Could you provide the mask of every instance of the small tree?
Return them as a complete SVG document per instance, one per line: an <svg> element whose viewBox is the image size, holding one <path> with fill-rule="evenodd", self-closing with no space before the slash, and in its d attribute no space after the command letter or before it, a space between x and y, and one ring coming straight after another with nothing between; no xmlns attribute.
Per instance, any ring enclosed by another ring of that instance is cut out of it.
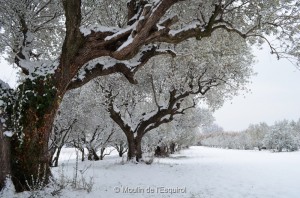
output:
<svg viewBox="0 0 300 198"><path fill-rule="evenodd" d="M61 124L58 122L55 123L52 134L51 133L49 149L51 157L51 166L56 167L58 166L58 162L61 151L64 145L71 143L70 136L72 129L74 125L77 121L75 118L71 123L70 122L66 128L63 128Z"/></svg>
<svg viewBox="0 0 300 198"><path fill-rule="evenodd" d="M122 133L116 125L116 128L118 128L116 133L114 133L112 145L111 146L115 148L117 150L119 157L123 157L124 154L128 151L128 147L126 137L123 132Z"/></svg>
<svg viewBox="0 0 300 198"><path fill-rule="evenodd" d="M252 149L256 148L260 150L264 147L263 140L266 134L269 133L270 128L269 127L266 123L259 123L261 124L251 125L244 131L242 132L248 134L249 137L248 140L249 147Z"/></svg>

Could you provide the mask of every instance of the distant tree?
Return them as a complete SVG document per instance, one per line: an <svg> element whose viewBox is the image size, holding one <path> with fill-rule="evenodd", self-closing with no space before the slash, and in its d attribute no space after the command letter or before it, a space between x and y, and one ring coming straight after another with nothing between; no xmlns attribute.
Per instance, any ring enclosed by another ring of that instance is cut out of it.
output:
<svg viewBox="0 0 300 198"><path fill-rule="evenodd" d="M266 134L269 133L270 128L269 127L266 123L259 123L261 124L251 125L243 132L246 133L247 133L249 137L248 141L249 143L249 147L252 149L257 148L260 150L264 147L263 140Z"/></svg>
<svg viewBox="0 0 300 198"><path fill-rule="evenodd" d="M88 151L88 159L97 161L98 160L103 160L103 159L105 156L111 154L109 153L105 153L106 148L111 145L112 145L113 140L113 136L115 132L115 129L113 128L109 131L107 128L107 126L103 125L101 129L100 126L97 126L93 133L88 133L89 137L85 137L87 133L82 133L83 137L81 137L85 139L85 144ZM99 157L97 153L99 151L100 151L100 155Z"/></svg>
<svg viewBox="0 0 300 198"><path fill-rule="evenodd" d="M175 117L173 121L160 126L152 131L151 133L146 134L142 141L143 145L145 151L152 151L159 149L161 154L156 153L156 157L161 155L166 156L180 150L181 148L185 148L196 144L199 133L199 127L210 123L213 119L212 113L207 109L201 108L196 106L195 108L192 108L186 111L184 115Z"/></svg>
<svg viewBox="0 0 300 198"><path fill-rule="evenodd" d="M72 131L68 135L68 140L75 148L79 149L82 154L82 160L84 160L85 150L89 151L87 154L89 160L102 160L106 154L106 147L114 145L117 137L116 132L116 125L112 122L107 113L102 107L91 92L91 88L89 86L85 86L80 89L70 91L63 100L60 108L59 113L56 118L55 126L59 124L60 128L70 129L70 123L72 123ZM76 123L73 123L75 119ZM100 155L97 153L100 152Z"/></svg>
<svg viewBox="0 0 300 198"><path fill-rule="evenodd" d="M56 167L58 166L58 162L61 151L64 145L69 144L71 143L70 136L72 129L74 125L77 121L75 118L72 122L68 123L68 124L65 129L59 122L56 122L55 124L50 139L49 149L51 157L51 166Z"/></svg>
<svg viewBox="0 0 300 198"><path fill-rule="evenodd" d="M284 150L289 151L293 151L298 149L296 138L292 132L292 128L288 121L286 120L282 120L284 121L276 122L271 128L269 132L265 136L264 141L263 139L264 144L267 148L268 149L272 149L277 151L280 152Z"/></svg>
<svg viewBox="0 0 300 198"><path fill-rule="evenodd" d="M223 148L238 149L258 149L260 150L265 147L267 149L280 152L285 150L286 151L294 151L299 149L299 140L296 133L297 123L292 121L291 123L286 120L276 122L273 126L269 126L265 123L255 124L250 125L246 130L239 132L234 132L214 133L200 136L200 143L205 146L219 147Z"/></svg>
<svg viewBox="0 0 300 198"><path fill-rule="evenodd" d="M122 133L119 129L116 133L114 133L112 145L111 146L115 148L117 150L119 157L123 157L123 156L126 152L127 154L128 148L126 137L123 132Z"/></svg>

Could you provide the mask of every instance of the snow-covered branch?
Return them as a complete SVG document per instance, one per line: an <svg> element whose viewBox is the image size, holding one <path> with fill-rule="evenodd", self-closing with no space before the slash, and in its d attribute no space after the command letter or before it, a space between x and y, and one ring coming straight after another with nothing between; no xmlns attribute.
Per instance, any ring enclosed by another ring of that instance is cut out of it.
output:
<svg viewBox="0 0 300 198"><path fill-rule="evenodd" d="M76 76L69 85L67 89L72 89L77 88L85 84L96 77L101 76L108 75L114 73L120 73L124 75L130 83L134 84L138 83L134 77L135 73L153 57L158 55L169 54L172 56L176 56L175 52L169 49L160 49L155 45L152 46L148 46L142 49L133 59L122 61L117 60L110 57L104 57L93 60L86 64L86 66L81 69Z"/></svg>

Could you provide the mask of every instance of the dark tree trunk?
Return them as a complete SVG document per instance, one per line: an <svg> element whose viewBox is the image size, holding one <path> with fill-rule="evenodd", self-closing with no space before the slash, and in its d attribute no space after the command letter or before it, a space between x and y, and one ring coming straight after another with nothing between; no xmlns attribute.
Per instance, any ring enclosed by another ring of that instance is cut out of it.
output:
<svg viewBox="0 0 300 198"><path fill-rule="evenodd" d="M100 160L103 160L105 155L104 153L106 148L104 147L103 146L100 150Z"/></svg>
<svg viewBox="0 0 300 198"><path fill-rule="evenodd" d="M122 157L124 153L120 150L118 152L119 157Z"/></svg>
<svg viewBox="0 0 300 198"><path fill-rule="evenodd" d="M173 154L175 153L175 149L176 145L173 141L170 145L170 153Z"/></svg>
<svg viewBox="0 0 300 198"><path fill-rule="evenodd" d="M100 160L100 159L95 150L93 149L92 153L93 153L94 160L96 161ZM102 160L102 159L101 158L101 160Z"/></svg>
<svg viewBox="0 0 300 198"><path fill-rule="evenodd" d="M95 150L96 149L89 149L88 158L88 160L95 161L97 161L101 159L101 157L100 159Z"/></svg>
<svg viewBox="0 0 300 198"><path fill-rule="evenodd" d="M157 146L155 150L155 154L153 154L157 157L161 156L161 147L159 146Z"/></svg>
<svg viewBox="0 0 300 198"><path fill-rule="evenodd" d="M92 151L90 148L88 151L88 160L92 161L93 160L93 156Z"/></svg>
<svg viewBox="0 0 300 198"><path fill-rule="evenodd" d="M52 166L54 167L58 167L58 162L62 147L58 147L57 150L56 154L52 161Z"/></svg>
<svg viewBox="0 0 300 198"><path fill-rule="evenodd" d="M55 157L54 156L56 152L57 148L58 147L51 147L53 148L49 149L49 153L50 157L51 160L49 165L52 166L54 166Z"/></svg>
<svg viewBox="0 0 300 198"><path fill-rule="evenodd" d="M8 176L11 174L10 151L10 139L3 134L4 130L3 124L0 119L0 168L0 190L4 187L7 176Z"/></svg>
<svg viewBox="0 0 300 198"><path fill-rule="evenodd" d="M81 161L84 161L85 159L85 155L84 148L83 148L81 149L80 149L82 156L81 157Z"/></svg>
<svg viewBox="0 0 300 198"><path fill-rule="evenodd" d="M134 159L138 162L140 162L142 158L142 154L141 143L142 137L138 137L134 138L132 134L132 137L127 137L128 143L128 160L132 160Z"/></svg>
<svg viewBox="0 0 300 198"><path fill-rule="evenodd" d="M167 146L163 145L159 146L157 146L155 150L155 156L158 157L165 157L169 156L169 151Z"/></svg>
<svg viewBox="0 0 300 198"><path fill-rule="evenodd" d="M135 158L136 148L134 140L134 137L129 137L127 136L128 149L127 158L128 161L133 159Z"/></svg>
<svg viewBox="0 0 300 198"><path fill-rule="evenodd" d="M142 150L141 143L142 137L138 138L139 137L135 138L136 152L136 160L139 161L142 159Z"/></svg>

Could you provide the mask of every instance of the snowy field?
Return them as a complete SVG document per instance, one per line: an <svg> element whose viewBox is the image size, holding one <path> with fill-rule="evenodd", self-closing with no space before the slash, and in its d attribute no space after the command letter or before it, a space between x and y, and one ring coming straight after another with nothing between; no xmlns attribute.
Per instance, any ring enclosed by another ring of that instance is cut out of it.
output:
<svg viewBox="0 0 300 198"><path fill-rule="evenodd" d="M251 151L229 150L201 147L196 146L173 155L169 158L161 159L155 159L152 165L127 163L122 163L122 159L115 155L108 156L102 161L93 162L87 161L83 162L79 162L78 175L79 180L83 174L88 183L92 177L93 187L90 193L84 190L70 190L64 189L60 194L61 197L68 198L78 197L83 198L95 198L151 197L172 197L227 198L300 198L300 152L284 153L272 153L268 151ZM75 149L68 148L63 150L59 167L53 169L54 175L58 178L73 180L76 161Z"/></svg>

